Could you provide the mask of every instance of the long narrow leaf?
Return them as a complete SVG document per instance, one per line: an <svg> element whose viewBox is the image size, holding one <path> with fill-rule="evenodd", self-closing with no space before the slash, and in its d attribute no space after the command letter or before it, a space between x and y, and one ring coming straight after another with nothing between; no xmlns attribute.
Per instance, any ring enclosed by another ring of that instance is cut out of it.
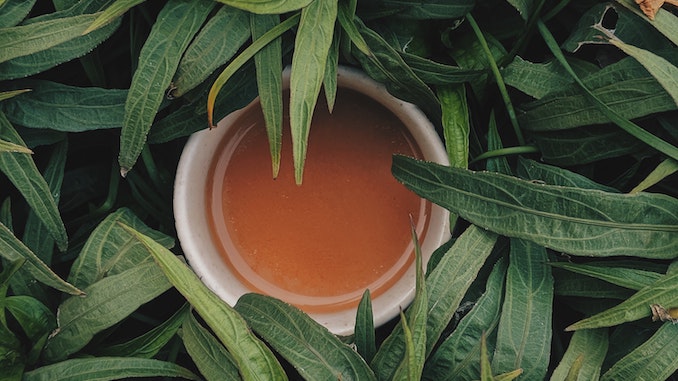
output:
<svg viewBox="0 0 678 381"><path fill-rule="evenodd" d="M512 238L509 266L507 273L505 295L498 330L496 347L491 366L495 372L508 372L518 368L523 369L525 380L541 380L545 378L550 358L552 330L553 288L553 279L550 269L547 265L548 257L545 249L531 242Z"/></svg>
<svg viewBox="0 0 678 381"><path fill-rule="evenodd" d="M368 363L372 360L376 352L376 344L372 305L369 289L366 289L358 306L356 314L355 337L356 350Z"/></svg>
<svg viewBox="0 0 678 381"><path fill-rule="evenodd" d="M273 179L278 177L282 145L283 115L282 68L282 39L278 37L258 52L254 57L259 97L266 127L271 158ZM251 15L250 17L250 27L253 41L260 38L269 30L281 23L278 15Z"/></svg>
<svg viewBox="0 0 678 381"><path fill-rule="evenodd" d="M678 305L678 288L675 286L678 281L678 271L668 272L668 273L655 282L648 286L643 288L635 294L614 307L568 326L566 330L571 331L575 330L614 326L626 322L634 321L651 315L650 305L655 304L669 307Z"/></svg>
<svg viewBox="0 0 678 381"><path fill-rule="evenodd" d="M146 246L160 266L165 275L179 292L186 298L228 349L233 357L244 380L286 380L287 378L281 366L271 351L252 333L244 320L239 314L205 286L191 269L171 252L152 239L129 227L125 228Z"/></svg>
<svg viewBox="0 0 678 381"><path fill-rule="evenodd" d="M574 272L594 277L616 285L634 290L639 290L650 285L661 278L662 274L643 270L606 266L605 264L597 265L578 264L561 262L551 263L551 266L565 269Z"/></svg>
<svg viewBox="0 0 678 381"><path fill-rule="evenodd" d="M209 381L236 380L240 380L238 370L231 355L226 349L208 330L201 326L195 317L190 312L182 325L182 338L187 351L203 376Z"/></svg>
<svg viewBox="0 0 678 381"><path fill-rule="evenodd" d="M140 53L139 62L137 69L134 74L125 105L125 113L120 140L120 151L118 159L123 177L132 168L143 148L148 133L168 87L179 63L182 54L215 4L207 0L194 1L170 0L162 9Z"/></svg>
<svg viewBox="0 0 678 381"><path fill-rule="evenodd" d="M296 184L301 184L303 180L303 171L312 117L323 80L327 60L334 33L334 26L337 15L337 0L315 0L302 10L299 27L295 41L295 48L292 63L290 79L290 123Z"/></svg>
<svg viewBox="0 0 678 381"><path fill-rule="evenodd" d="M173 363L152 359L147 359L123 357L103 357L99 358L86 358L72 359L41 367L25 373L22 379L26 381L77 381L93 380L100 381L115 380L123 378L152 377L178 377L190 380L201 380L197 376L187 369Z"/></svg>
<svg viewBox="0 0 678 381"><path fill-rule="evenodd" d="M98 17L91 22L87 28L82 34L88 34L95 30L100 28L112 22L116 19L120 17L130 9L135 6L147 0L118 0L112 4L98 15Z"/></svg>
<svg viewBox="0 0 678 381"><path fill-rule="evenodd" d="M551 376L550 381L568 381L570 378L571 370L577 359L582 358L581 363L574 381L579 380L596 381L600 378L601 368L604 359L608 349L608 329L577 330L572 337L565 353Z"/></svg>
<svg viewBox="0 0 678 381"><path fill-rule="evenodd" d="M311 0L216 0L233 7L245 10L253 13L270 14L280 14L297 10L306 6L313 1Z"/></svg>
<svg viewBox="0 0 678 381"><path fill-rule="evenodd" d="M278 353L289 361L306 380L374 380L374 375L363 359L352 349L342 342L325 328L298 309L277 299L268 296L255 294L246 294L239 299L235 308L247 321L255 332L266 340Z"/></svg>
<svg viewBox="0 0 678 381"><path fill-rule="evenodd" d="M107 277L93 284L85 289L86 297L74 296L67 299L59 306L57 317L58 326L56 331L51 335L44 352L45 358L52 361L64 359L71 354L76 352L86 345L95 334L116 324L136 310L137 308L168 290L171 286L158 266L153 261L133 268L119 274Z"/></svg>
<svg viewBox="0 0 678 381"><path fill-rule="evenodd" d="M63 251L67 248L68 242L67 234L56 203L48 185L37 168L31 156L26 154L5 153L0 153L0 172L3 172L21 193L26 201L44 224L56 242L59 249ZM24 142L2 112L0 112L0 138L14 144L25 146Z"/></svg>
<svg viewBox="0 0 678 381"><path fill-rule="evenodd" d="M476 277L481 267L491 252L497 239L496 235L475 226L470 226L454 243L426 279L426 287L428 295L428 317L426 334L428 355L454 314L468 288ZM403 356L405 350L402 329L396 328L383 343L370 365L375 371L379 380L390 380Z"/></svg>
<svg viewBox="0 0 678 381"><path fill-rule="evenodd" d="M418 194L444 207L473 223L503 235L531 240L546 247L576 255L600 256L631 255L649 258L674 258L678 249L678 200L662 194L641 193L633 195L610 193L592 190L544 185L496 173L477 172L422 162L402 156L394 156L392 171L396 178Z"/></svg>
<svg viewBox="0 0 678 381"><path fill-rule="evenodd" d="M632 189L629 193L636 193L644 190L658 183L667 177L678 171L678 161L673 159L666 159L658 165L642 182Z"/></svg>
<svg viewBox="0 0 678 381"><path fill-rule="evenodd" d="M16 153L33 154L33 151L27 147L26 147L22 145L10 142L4 140L0 140L0 152L11 152Z"/></svg>

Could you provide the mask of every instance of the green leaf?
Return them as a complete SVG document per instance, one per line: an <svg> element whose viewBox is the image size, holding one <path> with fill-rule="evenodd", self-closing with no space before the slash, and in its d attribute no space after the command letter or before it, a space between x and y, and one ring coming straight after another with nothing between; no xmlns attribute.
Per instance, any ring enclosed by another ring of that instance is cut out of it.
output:
<svg viewBox="0 0 678 381"><path fill-rule="evenodd" d="M11 313L22 328L27 337L33 342L37 341L41 336L45 336L51 332L56 326L56 319L51 310L38 300L29 296L21 295L14 295L4 299L3 303L7 311Z"/></svg>
<svg viewBox="0 0 678 381"><path fill-rule="evenodd" d="M678 325L669 323L663 323L659 329L653 336L615 364L606 372L601 376L601 381L624 380L661 380L668 379L678 368L678 348L675 344L675 339L678 335Z"/></svg>
<svg viewBox="0 0 678 381"><path fill-rule="evenodd" d="M339 50L341 38L340 28L337 27L333 35L332 43L329 50L323 77L323 85L322 85L329 112L332 113L336 99L337 87L337 73L339 61Z"/></svg>
<svg viewBox="0 0 678 381"><path fill-rule="evenodd" d="M8 260L13 261L19 260L25 257L27 271L38 281L48 286L69 294L76 295L83 295L84 292L63 280L55 273L15 236L4 224L0 223L0 256Z"/></svg>
<svg viewBox="0 0 678 381"><path fill-rule="evenodd" d="M132 168L143 148L148 133L164 96L178 65L182 54L187 47L215 4L206 0L194 1L170 0L162 9L140 53L138 67L134 74L125 105L125 112L120 140L120 151L118 159L123 177Z"/></svg>
<svg viewBox="0 0 678 381"><path fill-rule="evenodd" d="M599 380L602 364L608 349L608 329L592 329L576 331L570 340L569 344L565 353L551 376L550 381L568 381L587 380L594 381ZM577 369L576 374L572 377L573 369Z"/></svg>
<svg viewBox="0 0 678 381"><path fill-rule="evenodd" d="M355 339L356 350L367 363L371 362L376 352L376 344L372 305L369 289L366 289L361 299L356 312Z"/></svg>
<svg viewBox="0 0 678 381"><path fill-rule="evenodd" d="M397 13L398 17L407 18L428 20L429 19L449 19L460 18L467 14L473 7L475 3L473 0L459 0L455 1L443 0L435 0L423 2L416 0L382 0L377 3L388 9L398 9Z"/></svg>
<svg viewBox="0 0 678 381"><path fill-rule="evenodd" d="M295 47L291 65L290 86L290 123L296 184L301 184L303 180L303 170L306 154L311 121L324 76L326 63L334 32L334 26L337 15L337 0L315 0L306 7L302 9L300 22L295 41Z"/></svg>
<svg viewBox="0 0 678 381"><path fill-rule="evenodd" d="M673 159L665 159L639 184L628 193L635 193L640 192L656 184L665 179L665 178L678 171L678 161Z"/></svg>
<svg viewBox="0 0 678 381"><path fill-rule="evenodd" d="M133 234L146 246L162 269L166 276L174 286L196 310L230 352L244 380L286 380L287 378L281 366L273 354L250 330L243 318L233 309L207 288L190 268L171 252L152 239L128 227L126 228Z"/></svg>
<svg viewBox="0 0 678 381"><path fill-rule="evenodd" d="M432 381L473 380L480 372L477 360L480 354L480 341L483 334L490 335L494 332L498 324L503 298L504 286L507 264L506 260L500 259L495 265L486 283L486 290L471 310L459 323L452 332L431 355L424 369L423 380Z"/></svg>
<svg viewBox="0 0 678 381"><path fill-rule="evenodd" d="M632 290L611 284L602 280L583 275L562 270L557 267L552 270L555 280L555 294L561 296L569 296L590 298L594 298L598 299L598 303L605 303L600 299L609 299L604 302L612 302L613 299L624 300L628 298L633 294ZM601 308L605 309L605 304L599 304ZM600 308L595 311L600 311Z"/></svg>
<svg viewBox="0 0 678 381"><path fill-rule="evenodd" d="M190 313L189 305L186 304L176 312L168 319L142 335L125 342L104 347L97 348L96 352L96 356L101 357L105 356L112 357L123 357L152 358L174 337Z"/></svg>
<svg viewBox="0 0 678 381"><path fill-rule="evenodd" d="M599 100L621 116L628 119L634 119L652 114L676 109L676 105L671 97L649 72L645 70L639 62L631 58L625 58L598 71L585 77L581 80ZM610 119L580 90L575 83L558 90L550 92L537 101L526 103L519 107L525 112L519 116L520 127L533 131L549 131L572 128L586 125L608 123ZM631 103L635 107L627 107Z"/></svg>
<svg viewBox="0 0 678 381"><path fill-rule="evenodd" d="M174 89L170 94L175 97L180 97L203 82L219 67L230 60L234 55L250 37L249 17L248 13L222 5L215 15L211 17L188 47L179 64L173 81ZM224 38L227 34L228 38Z"/></svg>
<svg viewBox="0 0 678 381"><path fill-rule="evenodd" d="M496 173L477 172L422 162L402 156L394 156L392 171L394 176L419 195L450 210L468 221L503 235L530 240L552 249L576 255L600 256L629 255L650 258L674 258L678 245L678 216L674 211L678 211L678 200L662 194L641 193L633 195L609 193L599 191L539 184Z"/></svg>
<svg viewBox="0 0 678 381"><path fill-rule="evenodd" d="M647 70L673 99L677 107L678 105L678 68L664 58L649 51L626 43L613 37L609 42L634 58L644 66Z"/></svg>
<svg viewBox="0 0 678 381"><path fill-rule="evenodd" d="M64 251L68 244L68 237L56 203L46 182L40 173L30 155L9 153L0 153L0 171L4 173L21 193L31 208L40 218L56 242L60 250ZM19 145L25 146L24 142L2 112L0 112L0 139Z"/></svg>
<svg viewBox="0 0 678 381"><path fill-rule="evenodd" d="M96 129L117 128L122 126L124 114L124 106L127 95L127 90L108 89L70 86L47 81L29 81L24 83L34 90L17 98L0 103L0 109L4 111L10 122L27 127L44 129L45 128L69 132L78 132Z"/></svg>
<svg viewBox="0 0 678 381"><path fill-rule="evenodd" d="M245 10L253 13L270 14L279 14L294 11L309 5L314 0L215 0L233 7Z"/></svg>
<svg viewBox="0 0 678 381"><path fill-rule="evenodd" d="M11 27L20 23L28 14L36 2L36 0L7 0L0 3L0 28Z"/></svg>
<svg viewBox="0 0 678 381"><path fill-rule="evenodd" d="M3 101L14 97L23 93L32 91L32 89L20 89L18 90L4 91L0 92L0 101Z"/></svg>
<svg viewBox="0 0 678 381"><path fill-rule="evenodd" d="M399 52L399 53L406 65L410 67L413 73L424 82L431 85L451 85L460 84L480 79L481 77L486 75L486 70L480 70L467 69L456 66L453 66L440 63L406 52Z"/></svg>
<svg viewBox="0 0 678 381"><path fill-rule="evenodd" d="M82 34L88 34L110 23L119 18L131 8L145 1L146 0L117 0L117 1L104 10L97 18L90 23L88 27Z"/></svg>
<svg viewBox="0 0 678 381"><path fill-rule="evenodd" d="M480 346L480 381L494 381L494 378L492 374L491 364L489 358L486 341L486 337L484 332L481 337Z"/></svg>
<svg viewBox="0 0 678 381"><path fill-rule="evenodd" d="M98 15L96 14L85 14L75 16L33 23L29 25L16 26L7 28L0 28L0 62L4 62L19 57L46 50L50 48L80 36L84 31L87 25L93 21Z"/></svg>
<svg viewBox="0 0 678 381"><path fill-rule="evenodd" d="M182 325L182 338L187 351L203 376L209 381L234 380L240 380L238 370L231 355L219 341L206 329L202 327L190 312Z"/></svg>
<svg viewBox="0 0 678 381"><path fill-rule="evenodd" d="M79 287L86 287L108 276L115 275L134 267L152 261L152 257L144 245L135 238L137 237L119 224L125 224L150 237L165 247L170 248L174 245L174 239L147 227L129 208L121 208L108 216L93 230L79 255L72 264L68 280Z"/></svg>
<svg viewBox="0 0 678 381"><path fill-rule="evenodd" d="M258 92L267 132L271 158L273 178L278 177L282 145L283 119L282 60L282 38L278 37L254 55ZM280 24L280 17L276 15L252 15L250 17L250 28L252 32L252 39L255 40L261 37L269 30Z"/></svg>
<svg viewBox="0 0 678 381"><path fill-rule="evenodd" d="M565 74L567 74L560 64L554 61L548 61L544 63L535 63L525 60L519 56L516 56L513 61L502 70L502 74L507 84L537 99L540 99L550 93L568 86L574 81ZM590 74L598 70L598 67L586 61L568 58L568 61L573 68L581 77L585 77Z"/></svg>
<svg viewBox="0 0 678 381"><path fill-rule="evenodd" d="M535 161L519 157L518 160L517 174L522 178L532 181L542 181L547 184L554 185L586 189L595 189L607 192L616 193L620 193L617 189L597 183L586 177L577 173L558 167L540 163Z"/></svg>
<svg viewBox="0 0 678 381"><path fill-rule="evenodd" d="M441 103L444 140L449 160L451 166L463 168L468 168L470 121L469 109L464 85L456 85L454 86L441 86L437 88L437 95Z"/></svg>
<svg viewBox="0 0 678 381"><path fill-rule="evenodd" d="M610 267L605 262L598 265L592 264L578 264L563 262L553 262L551 266L560 268L581 274L597 278L616 285L634 290L639 290L650 285L661 278L662 274L636 269L614 267Z"/></svg>
<svg viewBox="0 0 678 381"><path fill-rule="evenodd" d="M97 46L112 35L122 23L119 19L105 27L86 35L79 35L74 38L51 47L28 55L21 56L5 62L0 63L0 79L16 79L39 73L58 65L89 53ZM112 0L91 0L78 2L64 11L50 13L26 20L24 23L31 25L37 22L42 22L95 13L102 9Z"/></svg>
<svg viewBox="0 0 678 381"><path fill-rule="evenodd" d="M370 380L374 379L374 375L363 359L351 348L310 317L297 308L272 297L255 294L246 294L239 299L235 308L247 321L254 331L260 336L295 368L305 379L312 380Z"/></svg>
<svg viewBox="0 0 678 381"><path fill-rule="evenodd" d="M352 9L349 5L349 2L338 2L338 9L337 18L342 28L346 35L359 51L368 56L372 54L369 47L360 33L355 21L355 3Z"/></svg>
<svg viewBox="0 0 678 381"><path fill-rule="evenodd" d="M190 371L173 363L153 359L106 357L100 358L84 358L72 359L41 367L25 373L23 379L25 381L103 381L134 377L178 377L190 380L201 380Z"/></svg>
<svg viewBox="0 0 678 381"><path fill-rule="evenodd" d="M411 232L414 245L416 258L415 262L416 274L416 293L413 301L407 310L407 316L401 312L401 323L405 338L405 353L402 361L396 370L393 380L417 380L421 378L425 360L428 354L426 333L427 325L428 300L422 262L422 256L420 247L413 222L411 222Z"/></svg>
<svg viewBox="0 0 678 381"><path fill-rule="evenodd" d="M102 279L85 288L86 297L77 296L66 299L59 307L57 318L58 327L50 337L45 348L44 357L51 361L62 360L84 347L92 338L95 334L121 321L142 305L160 295L171 287L163 273L156 263L148 262Z"/></svg>
<svg viewBox="0 0 678 381"><path fill-rule="evenodd" d="M625 322L635 321L651 315L650 305L655 304L666 306L678 306L678 288L675 286L678 281L678 271L669 272L650 285L643 288L621 303L613 307L595 315L577 322L567 327L567 331L615 326Z"/></svg>
<svg viewBox="0 0 678 381"><path fill-rule="evenodd" d="M11 152L16 153L33 154L33 151L28 148L28 147L3 140L0 140L0 152Z"/></svg>
<svg viewBox="0 0 678 381"><path fill-rule="evenodd" d="M518 368L523 369L525 379L541 380L545 378L549 362L552 332L553 286L553 278L547 265L548 257L544 248L525 240L512 239L508 267L504 300L498 329L497 342L492 364L494 372L508 372Z"/></svg>
<svg viewBox="0 0 678 381"><path fill-rule="evenodd" d="M660 8L656 15L654 20L649 20L640 10L637 4L632 0L617 0L617 2L640 17L644 20L649 23L666 37L673 42L673 44L678 45L678 17L671 13L670 11Z"/></svg>
<svg viewBox="0 0 678 381"><path fill-rule="evenodd" d="M426 336L427 344L427 353L430 353L434 345L451 319L458 306L495 244L497 236L492 233L471 225L454 243L426 279L426 285L428 304L428 316ZM370 365L375 371L379 380L390 380L405 352L402 329L395 328L382 344Z"/></svg>
<svg viewBox="0 0 678 381"><path fill-rule="evenodd" d="M534 0L507 0L519 13L523 20L527 21L532 14L536 5Z"/></svg>

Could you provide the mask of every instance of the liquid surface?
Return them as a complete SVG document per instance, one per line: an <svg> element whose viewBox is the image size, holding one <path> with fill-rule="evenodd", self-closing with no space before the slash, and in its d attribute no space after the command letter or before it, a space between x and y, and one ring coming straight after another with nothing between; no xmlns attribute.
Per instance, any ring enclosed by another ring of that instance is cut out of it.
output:
<svg viewBox="0 0 678 381"><path fill-rule="evenodd" d="M420 235L425 227L429 205L396 181L390 173L392 154L397 153L418 157L419 153L407 131L399 120L378 103L353 91L340 89L333 112L329 114L321 96L312 121L302 186L295 185L288 119L284 121L283 144L280 173L277 179L273 179L268 142L260 106L249 108L238 120L234 129L227 134L209 175L213 182L208 188L208 211L212 216L213 237L221 244L223 258L245 283L259 292L277 297L309 311L326 311L357 303L365 289L369 287L373 298L397 280L413 261L409 214L413 217Z"/></svg>

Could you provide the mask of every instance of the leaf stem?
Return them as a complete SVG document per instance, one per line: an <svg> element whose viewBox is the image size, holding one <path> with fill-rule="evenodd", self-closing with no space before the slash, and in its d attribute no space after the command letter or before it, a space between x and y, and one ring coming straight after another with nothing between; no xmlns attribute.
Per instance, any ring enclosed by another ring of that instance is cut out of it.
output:
<svg viewBox="0 0 678 381"><path fill-rule="evenodd" d="M525 145L525 141L519 126L514 108L506 87L496 62L492 54L486 39L472 15L469 12L466 17L487 56L490 67L506 107L507 112L517 138L519 145Z"/></svg>
<svg viewBox="0 0 678 381"><path fill-rule="evenodd" d="M532 145L522 145L524 146L519 146L503 148L495 150L488 151L474 158L469 164L473 164L480 161L496 157L521 154L536 153L540 152L538 148Z"/></svg>

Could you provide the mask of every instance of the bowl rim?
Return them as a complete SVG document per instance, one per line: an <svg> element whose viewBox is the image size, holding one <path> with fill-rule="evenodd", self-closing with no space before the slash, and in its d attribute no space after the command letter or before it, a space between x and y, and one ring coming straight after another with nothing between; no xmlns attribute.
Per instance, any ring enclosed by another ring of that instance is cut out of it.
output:
<svg viewBox="0 0 678 381"><path fill-rule="evenodd" d="M248 105L231 113L218 122L217 128L201 130L191 135L183 149L177 168L175 180L173 205L175 216L175 225L179 242L189 264L205 285L232 307L241 295L250 291L234 276L225 278L224 271L231 271L221 258L207 228L207 217L204 197L195 197L205 193L206 177L217 147L233 122L246 110L259 102L258 96ZM392 96L383 85L375 81L358 69L339 65L337 72L337 85L363 93L384 106L398 117L407 127L426 160L449 166L448 156L442 141L432 124L416 106ZM374 327L382 325L395 317L412 302L415 292L415 266L414 261L397 282L372 300ZM426 235L421 240L422 264L425 269L432 252L450 238L449 211L432 203ZM336 335L347 336L354 333L356 307L328 312L308 312L311 317ZM289 88L290 67L283 72L283 88Z"/></svg>

